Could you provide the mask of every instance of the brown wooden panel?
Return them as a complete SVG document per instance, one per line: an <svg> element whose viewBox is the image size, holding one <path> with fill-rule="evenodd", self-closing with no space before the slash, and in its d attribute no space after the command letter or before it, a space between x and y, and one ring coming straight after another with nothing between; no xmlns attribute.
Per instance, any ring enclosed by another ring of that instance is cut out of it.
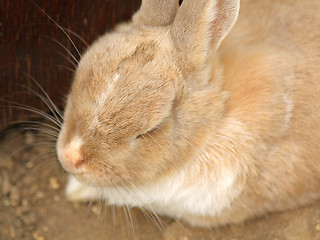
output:
<svg viewBox="0 0 320 240"><path fill-rule="evenodd" d="M44 14L42 10L65 28L71 30L82 38L89 44L100 35L120 21L128 20L136 9L140 6L142 0L101 0L89 1L67 0L24 0L0 0L0 98L32 106L47 111L44 103L34 94L24 88L35 88L38 93L40 89L30 80L28 76L36 79L58 106L62 108L64 96L67 92L71 82L73 72L67 68L74 69L74 67L70 62L74 61L64 48L65 47L79 60L79 56L68 37ZM31 117L31 113L17 109L1 101L0 116L0 130L15 121L24 120ZM74 34L68 33L81 53L85 51L86 45Z"/></svg>

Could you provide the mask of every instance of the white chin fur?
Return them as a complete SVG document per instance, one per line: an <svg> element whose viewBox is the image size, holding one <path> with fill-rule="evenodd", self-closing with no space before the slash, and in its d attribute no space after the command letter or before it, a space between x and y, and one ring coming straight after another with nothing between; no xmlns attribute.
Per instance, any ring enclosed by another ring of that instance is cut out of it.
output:
<svg viewBox="0 0 320 240"><path fill-rule="evenodd" d="M137 186L132 185L126 188L122 187L98 188L91 187L78 182L74 177L70 176L68 182L66 192L68 199L75 201L86 201L94 199L104 198L107 204L120 206L127 205L134 207L141 207L155 212L161 214L178 218L182 218L186 215L192 214L205 216L216 216L225 208L229 206L231 201L242 192L240 188L236 187L236 173L226 169L220 172L219 176L205 176L199 179L199 175L195 180L190 180L191 174L194 170L190 167L174 176L160 180L156 183Z"/></svg>
<svg viewBox="0 0 320 240"><path fill-rule="evenodd" d="M93 200L97 200L101 198L102 198L101 193L98 188L92 187L84 184L78 181L74 176L70 174L68 177L68 179L65 191L66 196L68 200L73 201L79 201L83 202Z"/></svg>

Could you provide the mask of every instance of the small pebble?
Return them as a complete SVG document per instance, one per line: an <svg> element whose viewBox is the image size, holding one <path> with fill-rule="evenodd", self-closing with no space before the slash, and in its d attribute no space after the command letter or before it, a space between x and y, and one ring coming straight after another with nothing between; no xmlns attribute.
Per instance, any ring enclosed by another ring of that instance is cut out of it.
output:
<svg viewBox="0 0 320 240"><path fill-rule="evenodd" d="M45 240L45 238L38 232L36 231L32 233L32 235L34 239L35 240Z"/></svg>
<svg viewBox="0 0 320 240"><path fill-rule="evenodd" d="M30 212L31 208L27 200L23 199L22 201L22 205L17 208L15 212L17 216L21 216L26 213Z"/></svg>
<svg viewBox="0 0 320 240"><path fill-rule="evenodd" d="M20 200L20 197L19 192L17 187L12 187L10 191L10 197L11 205L13 206L17 206Z"/></svg>
<svg viewBox="0 0 320 240"><path fill-rule="evenodd" d="M17 216L21 217L23 213L23 211L22 207L18 207L15 211L16 216Z"/></svg>
<svg viewBox="0 0 320 240"><path fill-rule="evenodd" d="M10 154L2 152L0 152L0 168L4 168L10 170L12 170L14 165L14 163L10 155Z"/></svg>
<svg viewBox="0 0 320 240"><path fill-rule="evenodd" d="M4 206L8 207L12 205L11 204L10 200L7 199L3 201Z"/></svg>
<svg viewBox="0 0 320 240"><path fill-rule="evenodd" d="M49 231L49 227L47 226L43 226L42 229L44 232L48 232Z"/></svg>
<svg viewBox="0 0 320 240"><path fill-rule="evenodd" d="M32 132L28 131L26 133L25 131L24 138L24 142L26 145L30 145L34 143L35 141L35 136Z"/></svg>
<svg viewBox="0 0 320 240"><path fill-rule="evenodd" d="M45 194L43 192L39 191L37 193L36 191L36 196L40 199L44 198Z"/></svg>
<svg viewBox="0 0 320 240"><path fill-rule="evenodd" d="M315 227L316 231L320 231L320 223L319 223L318 224L317 223Z"/></svg>
<svg viewBox="0 0 320 240"><path fill-rule="evenodd" d="M53 177L52 176L49 180L50 188L54 190L58 190L60 187L60 185L57 179Z"/></svg>
<svg viewBox="0 0 320 240"><path fill-rule="evenodd" d="M10 192L11 187L8 176L4 171L2 181L2 195L5 196L9 194Z"/></svg>
<svg viewBox="0 0 320 240"><path fill-rule="evenodd" d="M26 199L22 199L22 206L25 207L29 207L30 209L29 201Z"/></svg>
<svg viewBox="0 0 320 240"><path fill-rule="evenodd" d="M29 169L33 168L34 166L34 165L33 161L30 161L26 163L25 167Z"/></svg>
<svg viewBox="0 0 320 240"><path fill-rule="evenodd" d="M95 215L99 215L99 214L101 211L101 209L97 206L96 205L91 207L93 208L91 209L93 213L97 214Z"/></svg>
<svg viewBox="0 0 320 240"><path fill-rule="evenodd" d="M10 227L10 237L12 238L16 238L16 231L14 227Z"/></svg>
<svg viewBox="0 0 320 240"><path fill-rule="evenodd" d="M30 214L22 215L21 218L24 224L27 225L31 225L35 223L36 223L37 219L35 215L31 213Z"/></svg>
<svg viewBox="0 0 320 240"><path fill-rule="evenodd" d="M54 195L56 196L53 196L53 199L56 201L60 201L60 197L58 195Z"/></svg>

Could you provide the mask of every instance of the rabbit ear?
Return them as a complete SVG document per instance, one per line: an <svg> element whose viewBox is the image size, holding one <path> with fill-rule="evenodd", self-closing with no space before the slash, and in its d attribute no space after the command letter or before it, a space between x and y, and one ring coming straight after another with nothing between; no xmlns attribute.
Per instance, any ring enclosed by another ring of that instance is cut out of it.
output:
<svg viewBox="0 0 320 240"><path fill-rule="evenodd" d="M163 26L170 25L173 21L175 17L177 10L179 6L179 1L177 0L142 0L142 3L140 9L133 17L133 22L138 24L150 26Z"/></svg>
<svg viewBox="0 0 320 240"><path fill-rule="evenodd" d="M202 64L208 60L209 56L215 53L221 42L232 28L238 16L240 0L184 0L177 13L174 22L173 22L170 30L172 39L179 51L182 52L183 56L188 56L192 65L197 65ZM185 64L190 64L190 62L186 62Z"/></svg>

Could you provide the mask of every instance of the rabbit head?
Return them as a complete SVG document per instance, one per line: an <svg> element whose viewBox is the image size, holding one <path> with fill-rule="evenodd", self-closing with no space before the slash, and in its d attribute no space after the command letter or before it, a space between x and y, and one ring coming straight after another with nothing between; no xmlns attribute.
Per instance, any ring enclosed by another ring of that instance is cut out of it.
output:
<svg viewBox="0 0 320 240"><path fill-rule="evenodd" d="M216 58L216 52L221 42L234 25L239 11L239 1L231 0L184 0L181 6L174 0L144 0L139 11L135 14L131 22L99 38L84 54L76 71L73 84L67 102L64 115L64 121L57 143L58 157L63 167L81 181L93 186L104 186L151 181L177 170L197 153L206 140L208 135L212 135L219 124L224 112L224 101L227 95L221 90L222 80L222 71Z"/></svg>

